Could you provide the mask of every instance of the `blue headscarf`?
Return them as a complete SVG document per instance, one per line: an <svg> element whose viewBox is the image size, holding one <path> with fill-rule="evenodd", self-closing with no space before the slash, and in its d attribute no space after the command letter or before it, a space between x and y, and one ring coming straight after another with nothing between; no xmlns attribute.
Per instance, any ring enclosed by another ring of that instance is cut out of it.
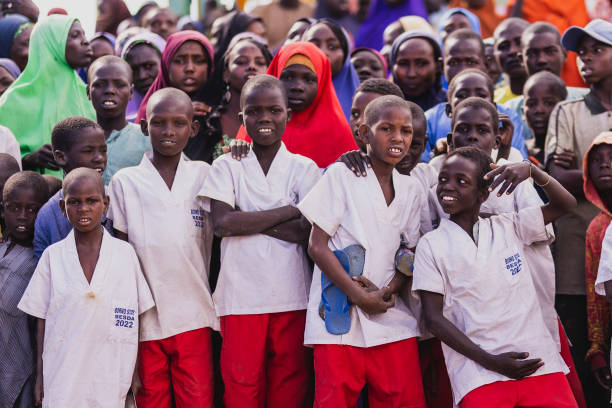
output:
<svg viewBox="0 0 612 408"><path fill-rule="evenodd" d="M8 71L15 79L17 79L21 73L21 71L17 65L16 66L15 62L10 59L6 58L0 58L0 67L2 67Z"/></svg>
<svg viewBox="0 0 612 408"><path fill-rule="evenodd" d="M451 8L446 10L443 14L440 19L440 26L438 30L438 35L443 29L444 23L452 16L456 14L461 14L465 16L469 22L471 27L473 31L480 35L482 34L480 24L479 18L473 13L463 8Z"/></svg>
<svg viewBox="0 0 612 408"><path fill-rule="evenodd" d="M379 50L383 47L383 33L386 27L403 16L414 15L427 18L427 12L423 0L404 0L400 5L392 7L387 4L385 0L374 0L371 6L366 19L361 26L356 36L355 41L356 46L371 48Z"/></svg>
<svg viewBox="0 0 612 408"><path fill-rule="evenodd" d="M0 58L9 58L11 49L16 33L23 24L31 23L26 17L17 14L13 14L0 19Z"/></svg>

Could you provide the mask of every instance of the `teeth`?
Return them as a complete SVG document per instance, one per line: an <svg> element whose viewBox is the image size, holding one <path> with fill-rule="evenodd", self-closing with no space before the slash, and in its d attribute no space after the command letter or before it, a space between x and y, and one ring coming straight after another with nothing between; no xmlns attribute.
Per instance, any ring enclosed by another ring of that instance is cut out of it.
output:
<svg viewBox="0 0 612 408"><path fill-rule="evenodd" d="M174 142L169 140L164 140L160 142L162 143L160 144L174 144Z"/></svg>
<svg viewBox="0 0 612 408"><path fill-rule="evenodd" d="M447 196L443 196L442 199L444 201L455 201L458 200L454 197Z"/></svg>
<svg viewBox="0 0 612 408"><path fill-rule="evenodd" d="M116 105L115 102L111 101L104 101L103 104L105 106L114 106Z"/></svg>
<svg viewBox="0 0 612 408"><path fill-rule="evenodd" d="M392 152L396 153L400 153L401 151L401 149L397 148L390 148L389 150Z"/></svg>
<svg viewBox="0 0 612 408"><path fill-rule="evenodd" d="M24 226L18 226L17 225L16 230L21 232L26 230L26 227Z"/></svg>
<svg viewBox="0 0 612 408"><path fill-rule="evenodd" d="M272 131L272 129L268 128L263 128L258 130L259 133L271 133Z"/></svg>

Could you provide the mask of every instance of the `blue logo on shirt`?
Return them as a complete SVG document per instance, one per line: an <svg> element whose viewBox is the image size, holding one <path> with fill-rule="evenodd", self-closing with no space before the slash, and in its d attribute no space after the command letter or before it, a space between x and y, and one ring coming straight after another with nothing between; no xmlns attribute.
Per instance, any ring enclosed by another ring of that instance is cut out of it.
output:
<svg viewBox="0 0 612 408"><path fill-rule="evenodd" d="M205 211L202 209L191 209L190 211L195 227L203 228L204 226L204 217Z"/></svg>
<svg viewBox="0 0 612 408"><path fill-rule="evenodd" d="M133 328L134 323L135 319L135 310L133 309L122 308L116 307L114 310L115 326L129 328Z"/></svg>
<svg viewBox="0 0 612 408"><path fill-rule="evenodd" d="M516 275L517 274L521 271L522 265L522 261L521 257L519 253L515 253L515 254L509 257L505 258L505 261L506 269L511 272L512 276Z"/></svg>

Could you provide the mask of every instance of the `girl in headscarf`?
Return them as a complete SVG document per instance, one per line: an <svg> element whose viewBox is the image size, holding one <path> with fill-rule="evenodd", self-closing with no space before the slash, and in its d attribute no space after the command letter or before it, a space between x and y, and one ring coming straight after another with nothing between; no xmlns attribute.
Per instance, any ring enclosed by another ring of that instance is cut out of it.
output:
<svg viewBox="0 0 612 408"><path fill-rule="evenodd" d="M265 37L265 28L260 18L253 16L241 11L235 10L215 20L211 29L211 42L213 46L215 58L215 64L213 76L206 91L208 104L214 106L221 103L221 96L225 90L222 88L223 82L222 74L223 76L224 57L230 43L235 36L244 32L251 32L261 37Z"/></svg>
<svg viewBox="0 0 612 408"><path fill-rule="evenodd" d="M423 0L373 0L371 7L366 19L360 28L356 36L355 41L356 46L361 47L366 47L380 50L383 45L383 32L387 26L395 21L402 16L409 16L413 15L427 18L427 12Z"/></svg>
<svg viewBox="0 0 612 408"><path fill-rule="evenodd" d="M0 58L9 58L13 60L21 70L24 70L28 61L28 47L33 25L26 17L17 14L10 15L0 19Z"/></svg>
<svg viewBox="0 0 612 408"><path fill-rule="evenodd" d="M131 122L135 121L140 106L145 95L157 77L159 73L161 65L161 56L165 48L166 42L163 38L156 34L147 31L136 35L130 38L122 49L121 57L132 67L134 91L133 89L133 95L127 106L126 113L126 119Z"/></svg>
<svg viewBox="0 0 612 408"><path fill-rule="evenodd" d="M75 18L62 15L53 15L40 20L34 27L30 40L30 53L28 63L22 74L0 98L0 123L10 129L16 137L20 144L24 169L44 169L59 170L53 158L50 143L52 129L61 120L71 116L82 116L96 121L95 112L86 94L86 88L74 69L90 65L93 56L92 51L79 21Z"/></svg>
<svg viewBox="0 0 612 408"><path fill-rule="evenodd" d="M210 108L204 102L204 94L205 86L213 71L214 54L211 43L204 35L196 31L181 31L169 36L161 58L161 68L157 77L147 92L141 103L138 113L136 123L140 123L141 119L146 118L146 107L149 97L158 90L168 87L174 87L182 90L188 94L192 100L194 111L194 117L202 123L205 117L209 114ZM190 139L184 151L187 157L193 160L212 161L212 154L215 143L205 137L205 126L200 126L200 130L197 136Z"/></svg>
<svg viewBox="0 0 612 408"><path fill-rule="evenodd" d="M214 107L206 119L205 125L208 132L205 139L215 143L212 160L229 151L230 142L235 139L241 124L238 114L241 110L240 99L242 88L248 79L258 74L265 74L272 59L272 56L263 39L251 33L241 33L232 40L223 59L222 72L222 80L225 85L221 104Z"/></svg>
<svg viewBox="0 0 612 408"><path fill-rule="evenodd" d="M430 33L415 31L402 33L393 43L390 64L394 81L402 90L406 99L417 104L425 111L439 103L446 101L446 93L443 88L441 79L442 73L441 50L435 38Z"/></svg>
<svg viewBox="0 0 612 408"><path fill-rule="evenodd" d="M388 68L386 59L382 54L375 50L367 48L361 47L352 51L350 60L358 76L361 83L370 78L377 78L386 79Z"/></svg>
<svg viewBox="0 0 612 408"><path fill-rule="evenodd" d="M267 73L280 79L287 91L290 107L292 111L291 119L287 124L282 139L289 151L312 159L320 168L324 168L335 161L341 154L358 149L349 126L344 116L333 87L329 60L318 47L310 43L297 42L282 47L274 57ZM250 141L244 127L240 127L237 139Z"/></svg>
<svg viewBox="0 0 612 408"><path fill-rule="evenodd" d="M350 50L348 37L342 28L331 20L323 19L307 28L302 37L302 41L314 43L329 58L333 83L336 94L342 108L345 117L347 121L350 119L350 114L353 96L360 83L358 75L350 61Z"/></svg>
<svg viewBox="0 0 612 408"><path fill-rule="evenodd" d="M10 59L6 58L0 58L0 96L4 93L13 82L17 79L21 72L17 65Z"/></svg>
<svg viewBox="0 0 612 408"><path fill-rule="evenodd" d="M463 8L451 8L446 10L440 19L439 34L440 44L443 44L446 37L454 31L464 28L469 28L481 36L481 31L479 18L471 12Z"/></svg>

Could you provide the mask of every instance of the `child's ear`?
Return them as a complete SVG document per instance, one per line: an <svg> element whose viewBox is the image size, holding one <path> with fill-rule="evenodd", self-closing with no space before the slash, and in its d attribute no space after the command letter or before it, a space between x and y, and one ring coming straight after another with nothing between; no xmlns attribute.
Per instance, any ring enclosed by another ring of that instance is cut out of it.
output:
<svg viewBox="0 0 612 408"><path fill-rule="evenodd" d="M65 202L63 198L61 198L59 202L59 204L62 214L67 218Z"/></svg>
<svg viewBox="0 0 612 408"><path fill-rule="evenodd" d="M108 214L107 213L109 206L109 196L107 195L105 195L103 199L104 210L103 211L104 214Z"/></svg>
<svg viewBox="0 0 612 408"><path fill-rule="evenodd" d="M453 147L452 138L452 133L448 133L446 138L447 144L447 153L451 151Z"/></svg>
<svg viewBox="0 0 612 408"><path fill-rule="evenodd" d="M443 61L441 57L438 57L436 61L437 72L442 73L443 73Z"/></svg>
<svg viewBox="0 0 612 408"><path fill-rule="evenodd" d="M479 189L478 195L477 200L478 198L478 205L480 205L485 202L488 198L489 194L488 187L487 188Z"/></svg>
<svg viewBox="0 0 612 408"><path fill-rule="evenodd" d="M68 160L65 153L61 150L57 149L53 151L53 155L56 162L60 167L64 167L67 164Z"/></svg>
<svg viewBox="0 0 612 408"><path fill-rule="evenodd" d="M134 88L133 84L131 84L130 87L130 92L128 101L132 99Z"/></svg>
<svg viewBox="0 0 612 408"><path fill-rule="evenodd" d="M502 137L499 131L497 132L496 133L494 143L494 149L499 149L501 145L502 139Z"/></svg>
<svg viewBox="0 0 612 408"><path fill-rule="evenodd" d="M91 101L90 86L88 83L86 86L86 91L88 99Z"/></svg>
<svg viewBox="0 0 612 408"><path fill-rule="evenodd" d="M289 122L291 120L292 112L291 108L289 107L287 107L287 122Z"/></svg>
<svg viewBox="0 0 612 408"><path fill-rule="evenodd" d="M146 119L144 118L140 120L140 125L142 133L146 136L149 136L148 129L148 124Z"/></svg>
<svg viewBox="0 0 612 408"><path fill-rule="evenodd" d="M359 143L363 144L365 146L369 145L369 139L370 135L372 132L371 128L366 124L362 124L358 129L358 133L357 138Z"/></svg>
<svg viewBox="0 0 612 408"><path fill-rule="evenodd" d="M190 135L190 139L191 138L195 137L198 133L200 128L200 122L196 120L192 120L191 129L192 127L192 134Z"/></svg>
<svg viewBox="0 0 612 408"><path fill-rule="evenodd" d="M558 48L560 48L563 55L563 61L565 64L565 60L566 62L568 55L568 51L564 48L566 47L561 46Z"/></svg>
<svg viewBox="0 0 612 408"><path fill-rule="evenodd" d="M229 80L229 73L227 68L226 67L223 71L222 78L225 83L227 83Z"/></svg>
<svg viewBox="0 0 612 408"><path fill-rule="evenodd" d="M447 116L447 117L451 118L452 114L452 107L450 103L446 103L445 108L445 112Z"/></svg>
<svg viewBox="0 0 612 408"><path fill-rule="evenodd" d="M238 113L238 117L241 124L242 125L246 127L244 123L244 116L242 110Z"/></svg>

